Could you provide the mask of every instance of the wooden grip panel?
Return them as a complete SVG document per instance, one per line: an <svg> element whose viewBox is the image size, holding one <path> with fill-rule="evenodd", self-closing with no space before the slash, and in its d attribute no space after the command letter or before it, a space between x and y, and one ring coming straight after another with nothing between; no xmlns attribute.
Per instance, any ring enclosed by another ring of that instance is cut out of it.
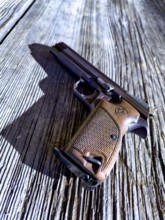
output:
<svg viewBox="0 0 165 220"><path fill-rule="evenodd" d="M120 130L117 124L104 108L100 107L85 125L83 129L73 144L72 147L80 152L85 155L88 152L93 153L93 155L98 156L103 155L104 159L108 158L110 160L113 156L113 155L116 150L118 141L119 141L120 137ZM102 169L106 169L106 164L102 165Z"/></svg>
<svg viewBox="0 0 165 220"><path fill-rule="evenodd" d="M130 105L125 101L119 104L115 104L105 101L100 101L96 108L92 111L78 131L72 139L68 146L66 150L79 164L94 176L101 182L105 180L113 166L117 158L121 145L122 141L122 137L128 129L129 123L136 123L139 117L139 113ZM94 162L95 160L99 161L98 164Z"/></svg>

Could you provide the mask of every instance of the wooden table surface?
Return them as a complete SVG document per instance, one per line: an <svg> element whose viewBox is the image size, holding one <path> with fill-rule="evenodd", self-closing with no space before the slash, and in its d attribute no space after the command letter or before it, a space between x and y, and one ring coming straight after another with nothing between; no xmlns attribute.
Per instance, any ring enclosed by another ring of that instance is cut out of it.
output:
<svg viewBox="0 0 165 220"><path fill-rule="evenodd" d="M91 219L95 220L128 219L165 219L165 70L165 0L53 0L0 0L0 72L1 76L0 87L0 112L1 116L0 123L1 134L0 169L0 220L13 219L27 219L31 220L42 219L61 219L82 220ZM73 94L73 86L75 79L63 68L57 63L49 52L47 47L62 41L66 43L122 87L131 93L147 101L150 107L149 130L148 138L144 140L133 134L128 134L124 137L120 154L116 164L107 180L93 191L88 191L81 187L80 181L59 162L53 154L53 147L62 147L66 145L89 113L87 109Z"/></svg>

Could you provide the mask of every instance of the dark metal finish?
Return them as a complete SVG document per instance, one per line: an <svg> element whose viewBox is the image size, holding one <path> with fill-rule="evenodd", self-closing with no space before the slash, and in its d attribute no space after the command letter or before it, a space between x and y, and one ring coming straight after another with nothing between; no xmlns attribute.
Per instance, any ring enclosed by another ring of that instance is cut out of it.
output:
<svg viewBox="0 0 165 220"><path fill-rule="evenodd" d="M109 93L111 96L111 91L114 90L115 94L119 95L132 105L132 106L138 110L143 118L147 118L149 113L149 108L147 103L138 98L133 96L128 93L117 84L113 81L91 64L83 58L77 53L64 43L63 42L57 44L53 47L50 48L50 52L66 67L73 73L79 77L85 79L85 81L89 83L92 87L102 91L103 92L108 95ZM98 87L99 84L99 89Z"/></svg>

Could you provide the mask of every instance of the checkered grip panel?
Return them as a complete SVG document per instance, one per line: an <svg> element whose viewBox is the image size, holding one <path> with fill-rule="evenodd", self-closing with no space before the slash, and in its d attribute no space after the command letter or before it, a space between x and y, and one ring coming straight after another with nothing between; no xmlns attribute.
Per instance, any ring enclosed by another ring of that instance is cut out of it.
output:
<svg viewBox="0 0 165 220"><path fill-rule="evenodd" d="M76 140L73 144L73 148L84 154L87 152L92 152L93 155L94 153L95 152L99 152L104 158L105 163L112 157L118 141L119 137L119 132L120 134L119 128L107 111L100 107L93 116L88 122L85 126ZM104 164L102 168L106 168L106 164ZM115 139L115 141L113 137L117 137Z"/></svg>

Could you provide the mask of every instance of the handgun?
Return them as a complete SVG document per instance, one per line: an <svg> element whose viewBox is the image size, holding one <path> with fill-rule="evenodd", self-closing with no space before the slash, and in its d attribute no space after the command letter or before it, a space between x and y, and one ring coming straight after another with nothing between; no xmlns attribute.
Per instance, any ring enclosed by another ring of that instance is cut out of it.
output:
<svg viewBox="0 0 165 220"><path fill-rule="evenodd" d="M57 158L71 171L82 180L84 186L88 188L92 189L104 182L109 175L118 157L118 155L122 145L122 139L126 132L131 132L136 134L143 138L147 138L148 128L147 119L149 115L149 107L147 103L139 98L129 94L129 93L120 87L119 85L109 78L85 59L63 42L61 42L49 48L49 50L58 61L72 74L78 78L78 81L74 84L73 89L74 94L90 109L90 112L81 126L71 139L64 149L54 148L54 152ZM88 94L84 94L79 87L85 85L92 90Z"/></svg>

